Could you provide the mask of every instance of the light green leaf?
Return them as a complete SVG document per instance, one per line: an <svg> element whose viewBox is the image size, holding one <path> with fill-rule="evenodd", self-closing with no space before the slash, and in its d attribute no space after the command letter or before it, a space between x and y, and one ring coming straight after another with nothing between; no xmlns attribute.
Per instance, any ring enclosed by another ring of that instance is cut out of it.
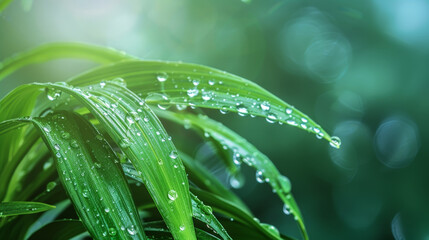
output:
<svg viewBox="0 0 429 240"><path fill-rule="evenodd" d="M44 203L36 202L17 201L14 201L10 202L1 202L0 205L0 217L4 217L20 215L31 214L42 212L55 208L55 206L49 205Z"/></svg>

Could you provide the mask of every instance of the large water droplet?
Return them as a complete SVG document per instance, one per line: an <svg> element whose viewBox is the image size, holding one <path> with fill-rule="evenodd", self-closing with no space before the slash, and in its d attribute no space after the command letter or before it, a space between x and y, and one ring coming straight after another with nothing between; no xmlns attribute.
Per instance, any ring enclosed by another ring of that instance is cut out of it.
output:
<svg viewBox="0 0 429 240"><path fill-rule="evenodd" d="M86 189L85 188L82 192L82 194L84 198L88 198L89 196L89 191Z"/></svg>
<svg viewBox="0 0 429 240"><path fill-rule="evenodd" d="M109 82L117 84L121 86L126 87L126 83L124 79L119 77L113 79Z"/></svg>
<svg viewBox="0 0 429 240"><path fill-rule="evenodd" d="M168 197L171 201L175 201L177 199L178 195L176 191L174 190L170 190L168 193Z"/></svg>
<svg viewBox="0 0 429 240"><path fill-rule="evenodd" d="M131 141L127 138L125 138L121 140L120 143L120 147L125 148L129 147L131 145Z"/></svg>
<svg viewBox="0 0 429 240"><path fill-rule="evenodd" d="M134 225L131 225L131 226L127 228L127 232L131 235L133 236L137 234L137 230L135 229Z"/></svg>
<svg viewBox="0 0 429 240"><path fill-rule="evenodd" d="M279 237L280 237L280 235L279 231L275 226L268 224L263 223L260 225L273 235Z"/></svg>
<svg viewBox="0 0 429 240"><path fill-rule="evenodd" d="M171 159L175 159L179 156L178 155L177 151L174 151L174 150L170 152L169 156Z"/></svg>
<svg viewBox="0 0 429 240"><path fill-rule="evenodd" d="M238 112L239 115L242 116L246 116L248 114L248 110L244 104L240 104L236 106L236 108Z"/></svg>
<svg viewBox="0 0 429 240"><path fill-rule="evenodd" d="M51 182L48 183L46 187L46 191L49 192L53 190L56 186L57 185L56 182L51 181Z"/></svg>
<svg viewBox="0 0 429 240"><path fill-rule="evenodd" d="M79 145L76 140L73 139L70 143L70 146L74 148L78 148L79 146Z"/></svg>
<svg viewBox="0 0 429 240"><path fill-rule="evenodd" d="M273 114L275 113L271 113L267 115L266 120L267 122L271 123L275 123L277 120L277 115Z"/></svg>
<svg viewBox="0 0 429 240"><path fill-rule="evenodd" d="M168 78L168 74L164 72L162 72L157 75L157 80L160 82L165 82Z"/></svg>
<svg viewBox="0 0 429 240"><path fill-rule="evenodd" d="M226 106L222 106L220 110L219 110L221 114L227 114L228 113L228 109L230 109Z"/></svg>
<svg viewBox="0 0 429 240"><path fill-rule="evenodd" d="M270 103L267 101L265 101L261 103L260 106L263 111L269 111L271 107Z"/></svg>
<svg viewBox="0 0 429 240"><path fill-rule="evenodd" d="M284 204L283 209L283 213L287 215L290 215L291 211L289 209L288 205Z"/></svg>
<svg viewBox="0 0 429 240"><path fill-rule="evenodd" d="M331 138L330 145L335 148L339 149L341 145L341 140L340 138L336 136L332 136Z"/></svg>
<svg viewBox="0 0 429 240"><path fill-rule="evenodd" d="M180 231L184 231L185 230L185 226L183 225L182 225L179 227Z"/></svg>
<svg viewBox="0 0 429 240"><path fill-rule="evenodd" d="M108 231L110 236L116 236L117 232L118 231L114 228L109 228Z"/></svg>
<svg viewBox="0 0 429 240"><path fill-rule="evenodd" d="M192 98L198 95L199 91L197 88L193 88L195 89L191 89L187 90L187 95Z"/></svg>
<svg viewBox="0 0 429 240"><path fill-rule="evenodd" d="M256 179L258 183L263 183L267 180L266 179L264 176L262 171L258 170L257 172L256 170Z"/></svg>
<svg viewBox="0 0 429 240"><path fill-rule="evenodd" d="M244 184L244 177L243 179L242 175L239 175L235 176L230 176L229 181L229 182L231 186L231 187L236 189L241 188Z"/></svg>
<svg viewBox="0 0 429 240"><path fill-rule="evenodd" d="M293 110L290 108L286 108L286 114L290 115L291 113L292 115Z"/></svg>
<svg viewBox="0 0 429 240"><path fill-rule="evenodd" d="M103 210L107 213L111 212L110 211L110 208L106 208Z"/></svg>
<svg viewBox="0 0 429 240"><path fill-rule="evenodd" d="M60 97L62 92L61 90L57 90L53 88L45 88L46 98L47 96L48 100L52 101Z"/></svg>

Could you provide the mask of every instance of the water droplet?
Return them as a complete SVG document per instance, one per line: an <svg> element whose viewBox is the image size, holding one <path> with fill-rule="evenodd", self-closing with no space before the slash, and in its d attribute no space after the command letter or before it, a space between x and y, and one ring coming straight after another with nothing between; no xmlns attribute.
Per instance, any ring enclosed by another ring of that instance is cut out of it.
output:
<svg viewBox="0 0 429 240"><path fill-rule="evenodd" d="M135 229L134 225L131 225L131 226L127 228L127 232L131 235L133 236L137 234L137 230Z"/></svg>
<svg viewBox="0 0 429 240"><path fill-rule="evenodd" d="M66 132L62 131L64 132L61 132L61 137L64 139L69 139L70 137L70 133Z"/></svg>
<svg viewBox="0 0 429 240"><path fill-rule="evenodd" d="M213 86L215 84L215 80L211 79L208 81L208 82L210 86Z"/></svg>
<svg viewBox="0 0 429 240"><path fill-rule="evenodd" d="M120 143L120 147L123 148L127 148L131 145L131 141L127 138L125 138L121 140Z"/></svg>
<svg viewBox="0 0 429 240"><path fill-rule="evenodd" d="M210 100L212 97L212 92L208 91L206 91L202 93L202 99L206 101Z"/></svg>
<svg viewBox="0 0 429 240"><path fill-rule="evenodd" d="M102 141L103 139L103 137L101 135L97 134L96 137L97 140Z"/></svg>
<svg viewBox="0 0 429 240"><path fill-rule="evenodd" d="M179 111L182 111L186 109L187 107L187 105L185 105L177 104L176 107Z"/></svg>
<svg viewBox="0 0 429 240"><path fill-rule="evenodd" d="M197 88L193 88L195 89L191 89L187 90L187 95L192 98L198 95L199 91Z"/></svg>
<svg viewBox="0 0 429 240"><path fill-rule="evenodd" d="M51 182L48 183L46 187L46 191L49 192L53 190L56 186L57 185L56 182L51 181Z"/></svg>
<svg viewBox="0 0 429 240"><path fill-rule="evenodd" d="M175 201L177 199L178 195L176 191L174 190L170 190L168 193L168 197L171 201Z"/></svg>
<svg viewBox="0 0 429 240"><path fill-rule="evenodd" d="M307 119L303 117L302 119L301 117L301 121L304 123L307 123L308 121L308 119Z"/></svg>
<svg viewBox="0 0 429 240"><path fill-rule="evenodd" d="M121 86L126 87L126 83L124 79L119 77L113 79L109 82L117 84Z"/></svg>
<svg viewBox="0 0 429 240"><path fill-rule="evenodd" d="M263 111L269 111L271 107L270 103L266 101L265 101L261 103L260 106Z"/></svg>
<svg viewBox="0 0 429 240"><path fill-rule="evenodd" d="M289 209L288 205L284 204L283 209L283 213L287 215L290 215L291 211Z"/></svg>
<svg viewBox="0 0 429 240"><path fill-rule="evenodd" d="M281 188L285 193L289 193L291 190L291 183L289 179L285 176L281 175L280 174L277 178L279 184Z"/></svg>
<svg viewBox="0 0 429 240"><path fill-rule="evenodd" d="M54 149L58 151L59 149L60 151L60 146L57 144L55 144L54 147Z"/></svg>
<svg viewBox="0 0 429 240"><path fill-rule="evenodd" d="M61 154L58 152L55 154L57 158L61 158Z"/></svg>
<svg viewBox="0 0 429 240"><path fill-rule="evenodd" d="M61 90L56 90L52 88L45 88L46 98L47 96L48 100L52 101L60 97L62 92Z"/></svg>
<svg viewBox="0 0 429 240"><path fill-rule="evenodd" d="M106 208L103 210L107 213L111 212L110 211L110 208Z"/></svg>
<svg viewBox="0 0 429 240"><path fill-rule="evenodd" d="M109 228L108 231L110 236L116 236L117 232L115 228Z"/></svg>
<svg viewBox="0 0 429 240"><path fill-rule="evenodd" d="M261 224L263 228L264 228L273 235L278 236L276 237L280 237L280 235L279 230L274 226L269 224L262 223L264 224Z"/></svg>
<svg viewBox="0 0 429 240"><path fill-rule="evenodd" d="M100 87L103 88L105 87L106 83L103 81L100 82Z"/></svg>
<svg viewBox="0 0 429 240"><path fill-rule="evenodd" d="M290 115L291 113L292 115L292 109L290 108L286 108L286 114Z"/></svg>
<svg viewBox="0 0 429 240"><path fill-rule="evenodd" d="M267 180L266 179L263 175L263 172L259 170L257 171L256 172L256 179L258 183L263 183Z"/></svg>
<svg viewBox="0 0 429 240"><path fill-rule="evenodd" d="M171 159L175 159L179 156L178 155L177 151L174 151L174 150L170 152L169 156Z"/></svg>
<svg viewBox="0 0 429 240"><path fill-rule="evenodd" d="M183 225L182 225L179 227L180 231L184 231L185 230L185 226Z"/></svg>
<svg viewBox="0 0 429 240"><path fill-rule="evenodd" d="M226 106L222 106L220 110L219 110L221 114L227 114L228 113L228 109L230 109Z"/></svg>
<svg viewBox="0 0 429 240"><path fill-rule="evenodd" d="M267 122L271 123L275 123L277 120L277 115L273 114L275 113L271 113L267 115L266 120Z"/></svg>
<svg viewBox="0 0 429 240"><path fill-rule="evenodd" d="M48 133L50 132L50 128L47 127L43 127L43 130Z"/></svg>
<svg viewBox="0 0 429 240"><path fill-rule="evenodd" d="M145 116L144 119L143 117L144 122L149 122L149 118Z"/></svg>
<svg viewBox="0 0 429 240"><path fill-rule="evenodd" d="M236 166L240 166L242 162L242 156L237 152L236 151L233 155L233 162Z"/></svg>
<svg viewBox="0 0 429 240"><path fill-rule="evenodd" d="M239 115L242 116L246 116L248 113L248 109L244 106L246 105L240 104L236 106L236 108L238 112Z"/></svg>
<svg viewBox="0 0 429 240"><path fill-rule="evenodd" d="M231 187L236 189L241 188L244 184L244 178L240 175L236 175L238 176L230 176L229 182L231 186Z"/></svg>
<svg viewBox="0 0 429 240"><path fill-rule="evenodd" d="M165 82L168 78L168 74L164 72L162 72L157 75L157 80L160 82Z"/></svg>
<svg viewBox="0 0 429 240"><path fill-rule="evenodd" d="M89 191L86 189L85 188L82 192L83 197L88 198L89 194Z"/></svg>
<svg viewBox="0 0 429 240"><path fill-rule="evenodd" d="M335 148L339 149L341 145L341 140L340 138L336 136L332 136L331 138L330 145Z"/></svg>
<svg viewBox="0 0 429 240"><path fill-rule="evenodd" d="M78 148L79 146L79 145L76 140L72 140L70 143L70 146L74 148Z"/></svg>
<svg viewBox="0 0 429 240"><path fill-rule="evenodd" d="M194 79L192 82L194 86L198 86L200 82L198 79Z"/></svg>
<svg viewBox="0 0 429 240"><path fill-rule="evenodd" d="M127 121L129 125L131 125L135 123L133 117L131 115L127 115L126 118Z"/></svg>

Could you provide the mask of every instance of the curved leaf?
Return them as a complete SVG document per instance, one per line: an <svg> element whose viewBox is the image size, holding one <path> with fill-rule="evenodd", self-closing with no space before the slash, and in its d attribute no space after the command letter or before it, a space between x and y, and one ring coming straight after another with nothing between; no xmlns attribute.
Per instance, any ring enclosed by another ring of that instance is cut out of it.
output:
<svg viewBox="0 0 429 240"><path fill-rule="evenodd" d="M10 202L1 202L0 205L0 217L16 216L17 215L32 214L46 211L55 208L55 206L49 205L44 203L36 202L17 201L14 201Z"/></svg>
<svg viewBox="0 0 429 240"><path fill-rule="evenodd" d="M211 119L204 115L198 115L183 113L176 113L168 111L158 111L157 114L161 117L173 121L182 125L186 124L190 128L197 130L203 135L208 135L213 139L217 141L226 148L232 149L235 156L235 163L240 164L244 163L256 169L256 178L258 182L270 184L273 190L281 199L285 205L285 212L293 214L295 219L297 220L305 238L308 238L301 213L291 193L291 184L288 178L280 174L280 173L267 156L262 153L255 147L242 137L218 122Z"/></svg>

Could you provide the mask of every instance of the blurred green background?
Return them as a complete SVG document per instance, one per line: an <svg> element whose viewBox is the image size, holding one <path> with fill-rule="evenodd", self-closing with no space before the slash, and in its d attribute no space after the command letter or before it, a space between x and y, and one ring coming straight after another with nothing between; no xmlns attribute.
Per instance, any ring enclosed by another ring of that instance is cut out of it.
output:
<svg viewBox="0 0 429 240"><path fill-rule="evenodd" d="M253 119L232 114L222 115L216 111L207 112L210 116L223 122L246 138L268 156L292 182L294 194L303 214L311 239L418 239L429 240L429 174L428 151L425 147L428 133L429 85L429 0L368 0L352 1L330 0L254 0L250 2L235 0L113 0L39 1L15 0L0 16L0 59L45 43L60 41L77 41L113 47L142 58L191 62L216 67L252 80L309 115L333 135L341 137L343 143L340 151L330 147L328 143L295 128L268 123L263 119ZM246 201L260 221L275 224L283 234L299 237L299 231L292 217L282 214L282 204L266 184L256 184L254 170L243 167L247 179L245 185L235 191ZM46 64L31 66L10 76L0 84L0 97L22 83L37 81L62 81L95 65L81 60L60 60ZM207 165L227 184L227 179L220 164L210 159L210 153L195 135L180 127L166 124L176 144Z"/></svg>

